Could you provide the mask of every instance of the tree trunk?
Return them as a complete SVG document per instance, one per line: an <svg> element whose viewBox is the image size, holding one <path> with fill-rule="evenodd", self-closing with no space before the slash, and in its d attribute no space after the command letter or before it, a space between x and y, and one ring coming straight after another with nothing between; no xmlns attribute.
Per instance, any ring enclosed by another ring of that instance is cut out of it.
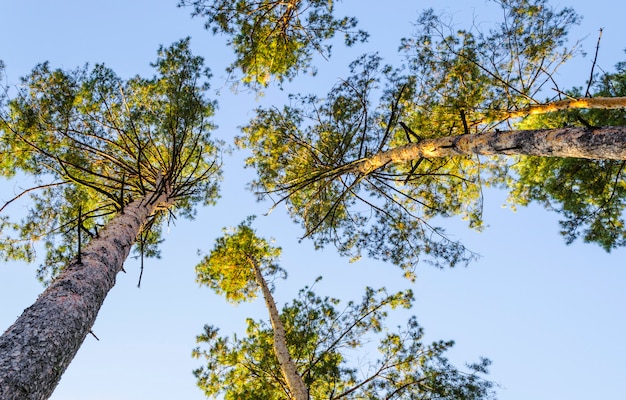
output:
<svg viewBox="0 0 626 400"><path fill-rule="evenodd" d="M626 127L622 126L592 128L582 127L570 127L555 129L516 131L499 131L426 139L372 155L338 168L338 172L359 172L367 174L389 163L400 163L423 158L433 158L478 155L521 155L569 158L626 160Z"/></svg>
<svg viewBox="0 0 626 400"><path fill-rule="evenodd" d="M257 264L251 260L255 274L256 280L261 287L264 299L269 313L274 335L274 350L278 360L292 398L295 400L309 400L308 389L304 383L301 376L297 373L297 368L290 355L287 347L285 331L272 295L263 276Z"/></svg>
<svg viewBox="0 0 626 400"><path fill-rule="evenodd" d="M532 115L543 114L565 110L582 109L626 109L626 97L591 97L593 98L566 99L544 104L533 104L521 110L513 111L505 111L497 114L500 118L505 119L517 118ZM483 121L472 121L473 125Z"/></svg>
<svg viewBox="0 0 626 400"><path fill-rule="evenodd" d="M37 400L46 399L50 396L95 322L99 310L107 294L115 283L117 273L121 270L130 250L147 219L154 213L157 207L167 201L166 194L148 196L127 205L123 212L114 217L98 235L81 252L82 264L76 260L71 263L0 338L0 400Z"/></svg>

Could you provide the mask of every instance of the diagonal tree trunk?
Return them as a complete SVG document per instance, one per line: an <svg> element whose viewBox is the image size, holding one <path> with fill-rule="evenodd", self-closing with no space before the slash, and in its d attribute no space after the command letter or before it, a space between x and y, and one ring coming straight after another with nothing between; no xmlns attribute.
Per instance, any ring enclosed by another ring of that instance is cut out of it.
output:
<svg viewBox="0 0 626 400"><path fill-rule="evenodd" d="M276 304L258 265L254 260L250 260L254 271L256 280L261 288L269 314L274 336L274 351L276 355L283 374L287 383L291 398L295 400L309 400L308 389L301 377L297 372L297 368L290 355L287 347L285 330L280 317Z"/></svg>
<svg viewBox="0 0 626 400"><path fill-rule="evenodd" d="M145 223L158 207L168 203L167 195L164 190L160 195L152 194L128 204L121 213L112 219L100 233L83 249L80 262L76 260L69 264L62 274L55 280L0 338L0 400L37 400L46 399L50 396L93 325L99 310L109 290L114 286L117 273L121 270L131 248Z"/></svg>
<svg viewBox="0 0 626 400"><path fill-rule="evenodd" d="M422 158L433 158L478 155L521 155L551 157L597 159L626 160L626 126L621 126L591 128L583 127L570 127L554 129L511 131L496 131L428 139L398 147L369 156L337 168L334 172L343 173L358 172L366 174L390 163L401 163Z"/></svg>
<svg viewBox="0 0 626 400"><path fill-rule="evenodd" d="M556 101L543 104L532 104L523 109L514 111L495 111L496 115L503 120L528 116L533 115L545 114L559 111L579 109L594 109L599 110L626 109L626 97L590 97L588 98L574 98ZM472 121L472 126L486 122L481 120L479 121Z"/></svg>

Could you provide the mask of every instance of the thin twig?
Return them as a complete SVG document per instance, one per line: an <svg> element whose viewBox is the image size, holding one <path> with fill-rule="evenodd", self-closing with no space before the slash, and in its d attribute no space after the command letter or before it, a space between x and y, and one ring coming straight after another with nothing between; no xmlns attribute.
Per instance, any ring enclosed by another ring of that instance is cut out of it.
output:
<svg viewBox="0 0 626 400"><path fill-rule="evenodd" d="M600 28L599 33L598 39L596 47L595 54L591 70L587 88L585 93L585 97L591 97L590 94L590 89L593 83L594 71L596 64L598 56L601 39L602 36L603 28Z"/></svg>
<svg viewBox="0 0 626 400"><path fill-rule="evenodd" d="M81 235L82 215L82 206L79 206L79 213L77 226L78 244L78 251L77 262L78 264L82 264L81 245Z"/></svg>
<svg viewBox="0 0 626 400"><path fill-rule="evenodd" d="M140 236L140 274L137 286L137 288L140 288L143 273L144 267L144 247L145 235L143 232Z"/></svg>
<svg viewBox="0 0 626 400"><path fill-rule="evenodd" d="M14 197L3 204L0 208L0 212L1 212L10 204L29 192L34 191L40 189L46 189L51 187L63 185L68 183L67 181L63 181L63 182L54 183L42 185L34 187L29 188L23 191Z"/></svg>

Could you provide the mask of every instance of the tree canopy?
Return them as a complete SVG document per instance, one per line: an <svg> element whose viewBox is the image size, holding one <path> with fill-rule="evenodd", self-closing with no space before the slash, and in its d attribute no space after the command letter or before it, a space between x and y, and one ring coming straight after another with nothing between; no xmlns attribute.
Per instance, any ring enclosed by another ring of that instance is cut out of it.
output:
<svg viewBox="0 0 626 400"><path fill-rule="evenodd" d="M560 215L561 232L568 244L580 238L609 250L626 245L624 226L626 142L626 63L618 64L615 72L592 72L586 89L561 87L555 71L578 51L568 41L568 32L581 18L570 8L555 9L545 0L496 0L504 21L487 28L458 29L431 9L421 13L412 36L399 43L404 65L389 65L376 53L365 54L349 65L349 76L335 84L326 94L293 94L287 105L261 105L234 141L247 152L246 164L258 173L250 186L260 199L270 199L273 209L281 204L317 248L333 245L354 261L364 255L399 265L411 280L418 262L425 261L439 267L465 265L477 256L442 228L445 218L460 216L474 229L483 230L483 190L492 187L505 189L512 208L537 202ZM17 88L0 86L0 176L30 185L0 206L0 260L43 260L37 276L49 287L0 339L0 369L19 375L0 374L0 398L14 388L12 398L49 396L88 332L132 245L142 257L159 255L163 227L178 216L194 218L197 206L216 203L221 175L222 143L211 136L216 102L208 98L210 73L202 58L192 54L188 38L158 50L154 76L123 79L102 63L70 70L39 63ZM344 304L334 297L320 297L308 286L279 313L272 296L273 280L287 274L278 264L280 249L256 235L249 220L219 238L212 252L197 266L197 281L236 303L254 298L261 288L271 321L248 319L246 336L220 336L218 328L208 324L193 355L207 363L195 372L200 387L207 395L231 398L295 398L290 367L313 398L399 398L490 399L493 385L484 379L490 361L485 359L460 370L444 357L452 341L424 344L423 330L414 317L396 331L387 325L388 310L411 307L412 291L389 293L367 287L362 301ZM314 56L329 57L335 34L343 34L347 46L367 38L353 17L336 17L335 2L311 0L268 1L178 0L214 34L224 34L236 57L228 69L244 84L257 90L276 80L282 88L303 71L315 73ZM373 339L378 342L379 358L362 367L353 360ZM23 217L5 212L26 196L30 199ZM53 378L39 379L44 370Z"/></svg>
<svg viewBox="0 0 626 400"><path fill-rule="evenodd" d="M48 63L39 64L23 81L16 94L2 111L0 122L3 133L0 143L0 175L11 178L20 173L32 179L33 185L5 204L2 209L21 196L30 195L29 211L22 221L11 221L6 213L2 216L0 228L4 238L0 243L0 260L19 259L30 261L35 257L35 242L44 241L46 256L39 273L42 280L50 281L75 254L79 231L86 242L113 216L133 200L167 188L174 207L154 215L140 238L140 250L147 255L157 255L161 223L175 215L193 217L196 203L211 204L216 200L220 175L220 145L209 136L214 126L210 121L216 104L206 98L209 72L203 65L203 58L191 54L188 38L167 47L160 47L154 67L156 74L153 78L134 77L124 81L103 64L66 71L52 68Z"/></svg>
<svg viewBox="0 0 626 400"><path fill-rule="evenodd" d="M523 157L511 165L511 177L506 184L510 189L509 203L513 205L526 205L533 201L559 213L564 218L560 221L561 233L569 244L581 236L584 241L598 243L607 251L626 245L626 231L624 227L624 211L626 204L626 181L623 174L626 160L592 160L530 157ZM556 113L529 116L517 125L522 128L573 126L626 126L626 112L624 108L615 110L596 109L560 111ZM626 94L626 64L618 63L615 73L604 73L596 77L597 81L592 87L595 95L611 98L623 98ZM581 87L569 93L572 97L582 96Z"/></svg>
<svg viewBox="0 0 626 400"><path fill-rule="evenodd" d="M16 96L1 110L0 175L10 178L21 172L34 181L34 185L3 205L2 209L22 195L31 194L30 207L24 220L17 223L2 215L0 255L3 259L33 259L36 241L44 239L46 257L38 275L49 285L0 337L0 396L4 399L44 399L50 396L88 334L132 247L136 244L143 260L143 255L156 255L163 221L177 214L192 218L196 204L212 204L216 198L220 173L219 148L209 135L214 103L205 97L208 74L201 58L191 54L188 40L182 40L166 48L161 46L154 67L158 74L149 79L137 77L124 81L103 65L70 71L52 70L47 63L38 65L23 81Z"/></svg>
<svg viewBox="0 0 626 400"><path fill-rule="evenodd" d="M223 295L230 302L236 303L253 299L257 296L259 288L252 263L258 265L265 277L286 276L286 272L276 263L282 250L271 245L267 240L257 237L251 225L254 218L250 217L236 228L224 229L225 234L216 239L214 247L210 254L204 257L201 263L196 266L197 282L202 285L208 286L217 293Z"/></svg>
<svg viewBox="0 0 626 400"><path fill-rule="evenodd" d="M233 1L225 0L180 0L179 6L192 7L192 15L206 19L205 26L215 34L219 33L228 36L228 42L235 54L236 59L231 65L228 72L234 72L237 68L243 72L242 82L253 87L260 86L265 88L273 77L280 82L286 79L291 80L299 73L313 70L312 59L314 53L319 53L324 57L330 57L331 45L327 42L338 33L343 33L346 46L368 39L364 31L356 31L357 20L353 17L336 18L334 14L334 0L264 0L260 1L242 0Z"/></svg>
<svg viewBox="0 0 626 400"><path fill-rule="evenodd" d="M351 64L351 75L335 86L325 97L298 95L285 107L259 107L254 118L245 128L237 143L252 152L246 163L255 168L259 177L251 185L261 198L270 197L275 204L285 203L294 220L302 225L305 237L311 237L319 247L333 242L342 253L356 257L365 254L400 265L410 278L418 260L424 259L439 266L465 264L475 256L460 243L450 239L442 228L434 225L444 217L459 215L473 228L482 229L483 188L496 185L510 188L516 181L519 193L527 187L524 177L509 167L517 162L513 157L482 157L478 155L540 154L545 157L579 157L570 148L589 150L596 140L605 140L589 158L605 158L605 149L614 150L618 159L623 159L624 128L593 129L590 125L567 126L556 132L554 124L515 124L525 117L540 121L538 115L560 109L576 107L622 109L614 112L619 116L626 103L623 97L613 99L599 98L594 101L563 99L568 94L557 86L555 95L544 101L547 85L556 85L553 74L577 49L566 47L568 29L580 19L571 8L554 9L544 0L513 0L496 2L502 8L504 21L487 30L455 30L430 9L418 19L415 35L402 41L401 52L407 57L403 68L387 67L377 55L365 55ZM605 173L602 202L615 198L622 192L611 188L620 175L620 160L613 172ZM579 200L569 220L588 221L588 213ZM598 231L599 223L588 239L601 238L611 247L619 242ZM616 96L599 87L594 96ZM536 131L502 132L515 126ZM564 229L571 240L578 229ZM612 217L617 230L622 226Z"/></svg>
<svg viewBox="0 0 626 400"><path fill-rule="evenodd" d="M283 307L279 317L271 316L275 307L272 295L264 289L271 321L248 319L246 336L219 337L219 329L208 324L197 338L199 345L192 353L207 363L195 371L199 386L207 396L215 397L223 395L225 399L257 398L270 399L295 399L290 380L286 375L277 344L277 330L282 331L289 356L300 380L304 383L311 399L394 399L399 398L483 399L491 398L493 384L483 378L490 362L484 359L462 371L450 364L444 354L453 345L453 341L440 341L429 344L423 344L423 330L414 316L409 319L405 326L390 330L386 322L390 310L411 307L413 296L411 290L390 294L384 289L367 288L361 302L350 301L342 306L338 298L317 296L310 286L300 290L298 297ZM265 277L254 278L255 264L271 279L279 267L276 263L280 250L256 235L249 220L217 239L213 249L196 268L198 281L235 302L253 299L259 288L264 288ZM357 356L369 348L375 339L378 343L379 359L367 362ZM355 357L360 359L358 366Z"/></svg>

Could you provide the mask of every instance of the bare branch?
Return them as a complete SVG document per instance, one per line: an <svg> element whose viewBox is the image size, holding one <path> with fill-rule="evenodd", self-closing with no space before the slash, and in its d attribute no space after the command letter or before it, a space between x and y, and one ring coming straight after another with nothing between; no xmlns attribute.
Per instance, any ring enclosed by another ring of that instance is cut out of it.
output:
<svg viewBox="0 0 626 400"><path fill-rule="evenodd" d="M61 182L60 182L42 185L37 186L29 188L23 191L8 201L4 203L2 207L0 207L0 212L1 212L10 204L30 192L42 189L59 186L62 185L69 183L70 182L65 181Z"/></svg>

